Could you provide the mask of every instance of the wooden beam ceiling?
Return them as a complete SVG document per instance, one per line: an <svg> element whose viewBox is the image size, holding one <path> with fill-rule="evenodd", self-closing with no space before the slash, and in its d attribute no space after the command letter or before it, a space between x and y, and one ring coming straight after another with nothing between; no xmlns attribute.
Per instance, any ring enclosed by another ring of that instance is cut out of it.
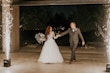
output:
<svg viewBox="0 0 110 73"><path fill-rule="evenodd" d="M32 1L24 1L14 2L13 5L26 6L30 6L43 5L71 5L84 4L108 4L108 2L103 0L40 0L42 1L36 0L37 1L33 0L35 1L30 0Z"/></svg>

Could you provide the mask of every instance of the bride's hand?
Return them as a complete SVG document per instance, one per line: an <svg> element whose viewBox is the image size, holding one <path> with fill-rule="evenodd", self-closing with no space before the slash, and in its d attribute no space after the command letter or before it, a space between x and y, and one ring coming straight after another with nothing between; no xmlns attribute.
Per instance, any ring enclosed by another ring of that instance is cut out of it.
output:
<svg viewBox="0 0 110 73"><path fill-rule="evenodd" d="M54 39L55 39L59 38L55 36Z"/></svg>
<svg viewBox="0 0 110 73"><path fill-rule="evenodd" d="M58 35L55 36L60 37L62 36L58 34Z"/></svg>
<svg viewBox="0 0 110 73"><path fill-rule="evenodd" d="M59 35L57 35L53 38L55 39L58 39Z"/></svg>

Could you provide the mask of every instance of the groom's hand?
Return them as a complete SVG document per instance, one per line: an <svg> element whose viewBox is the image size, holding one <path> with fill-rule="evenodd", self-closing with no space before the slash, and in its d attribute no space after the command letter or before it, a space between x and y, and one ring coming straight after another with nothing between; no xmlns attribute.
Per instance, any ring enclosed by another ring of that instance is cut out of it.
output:
<svg viewBox="0 0 110 73"><path fill-rule="evenodd" d="M59 35L57 35L53 38L56 39L57 39L61 36Z"/></svg>
<svg viewBox="0 0 110 73"><path fill-rule="evenodd" d="M58 34L57 37L61 37L62 36Z"/></svg>
<svg viewBox="0 0 110 73"><path fill-rule="evenodd" d="M59 35L57 35L53 38L55 39L58 39Z"/></svg>
<svg viewBox="0 0 110 73"><path fill-rule="evenodd" d="M54 39L57 39L59 37L55 36Z"/></svg>
<svg viewBox="0 0 110 73"><path fill-rule="evenodd" d="M86 45L85 44L84 40L82 43L82 46Z"/></svg>

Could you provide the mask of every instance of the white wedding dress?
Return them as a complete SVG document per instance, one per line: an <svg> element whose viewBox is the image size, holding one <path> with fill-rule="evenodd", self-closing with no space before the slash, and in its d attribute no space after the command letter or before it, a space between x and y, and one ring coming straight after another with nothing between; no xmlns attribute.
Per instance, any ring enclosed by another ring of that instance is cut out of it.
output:
<svg viewBox="0 0 110 73"><path fill-rule="evenodd" d="M47 39L44 44L42 48L42 50L40 56L38 60L38 62L45 63L62 63L64 61L59 49L59 48L54 39L53 39L55 34L53 33L55 32L51 32L47 37Z"/></svg>

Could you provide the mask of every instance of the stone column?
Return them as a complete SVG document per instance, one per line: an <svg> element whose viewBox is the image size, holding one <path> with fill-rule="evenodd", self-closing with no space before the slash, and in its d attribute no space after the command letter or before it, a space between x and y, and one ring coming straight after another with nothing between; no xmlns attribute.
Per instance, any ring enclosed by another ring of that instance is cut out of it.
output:
<svg viewBox="0 0 110 73"><path fill-rule="evenodd" d="M20 49L19 38L19 24L20 26L19 21L19 6L17 5L13 5L13 9L12 13L13 17L13 26L11 32L11 52L18 51Z"/></svg>

